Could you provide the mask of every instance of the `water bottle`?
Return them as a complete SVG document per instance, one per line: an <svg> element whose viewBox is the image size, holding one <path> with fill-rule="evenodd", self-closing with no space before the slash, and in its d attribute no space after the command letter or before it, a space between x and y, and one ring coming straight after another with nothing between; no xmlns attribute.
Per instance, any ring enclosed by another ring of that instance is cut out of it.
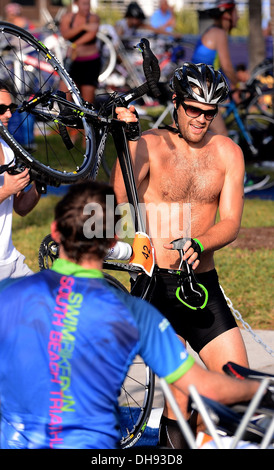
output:
<svg viewBox="0 0 274 470"><path fill-rule="evenodd" d="M132 248L129 244L124 242L118 241L113 247L109 249L105 259L126 260L127 260L131 257L132 253Z"/></svg>

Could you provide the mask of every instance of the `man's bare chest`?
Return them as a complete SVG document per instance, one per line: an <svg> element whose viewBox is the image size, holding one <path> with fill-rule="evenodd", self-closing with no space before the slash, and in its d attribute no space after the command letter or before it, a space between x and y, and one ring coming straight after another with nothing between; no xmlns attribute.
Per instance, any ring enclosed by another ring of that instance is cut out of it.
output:
<svg viewBox="0 0 274 470"><path fill-rule="evenodd" d="M160 199L164 201L176 202L181 201L185 202L210 203L214 202L219 196L223 182L223 174L221 169L214 162L214 158L207 155L200 155L199 158L193 159L176 154L163 164L159 166L158 177L158 190Z"/></svg>

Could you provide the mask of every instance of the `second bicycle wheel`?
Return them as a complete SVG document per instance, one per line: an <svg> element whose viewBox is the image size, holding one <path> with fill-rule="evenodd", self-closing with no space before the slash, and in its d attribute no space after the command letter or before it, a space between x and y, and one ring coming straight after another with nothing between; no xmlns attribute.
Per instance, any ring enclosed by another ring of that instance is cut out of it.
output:
<svg viewBox="0 0 274 470"><path fill-rule="evenodd" d="M83 102L78 89L65 69L43 44L26 31L8 23L0 22L0 78L8 87L18 108L17 112L12 116L7 129L0 121L0 135L7 143L21 160L48 184L55 185L62 183L71 183L89 174L95 152L95 139L93 130L83 113L74 110L83 106Z"/></svg>
<svg viewBox="0 0 274 470"><path fill-rule="evenodd" d="M138 442L145 431L152 406L154 394L154 390L155 376L151 369L144 363L140 356L136 356L131 365L121 389L119 400L119 416L121 435L121 440L120 442L121 448L128 448L134 446ZM104 273L106 280L114 287L125 292L129 291L115 278L107 273Z"/></svg>

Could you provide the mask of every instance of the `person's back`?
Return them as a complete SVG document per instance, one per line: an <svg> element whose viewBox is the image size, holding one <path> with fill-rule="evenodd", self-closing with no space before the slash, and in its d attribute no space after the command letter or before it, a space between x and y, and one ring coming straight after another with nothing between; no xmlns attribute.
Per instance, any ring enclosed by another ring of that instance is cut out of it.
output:
<svg viewBox="0 0 274 470"><path fill-rule="evenodd" d="M220 61L218 53L215 44L216 44L215 37L215 33L218 28L212 25L198 40L193 53L192 58L192 63L199 63L203 62L212 65L216 69L220 69ZM214 37L214 40L210 39ZM211 47L208 46L211 45Z"/></svg>
<svg viewBox="0 0 274 470"><path fill-rule="evenodd" d="M117 398L127 370L140 346L140 324L143 332L147 331L144 322L150 322L145 305L143 301L109 287L99 270L91 272L81 268L75 271L74 262L65 264L67 275L64 275L63 261L57 260L56 271L46 270L9 286L5 291L5 296L9 298L9 308L13 311L12 319L6 308L1 312L0 325L1 348L0 355L1 371L0 375L1 389L1 448L11 449L22 448L82 448L117 448L120 438L118 422L118 407ZM19 295L21 302L16 302ZM156 325L151 322L151 328ZM145 343L150 343L146 337ZM16 288L17 295L13 296Z"/></svg>

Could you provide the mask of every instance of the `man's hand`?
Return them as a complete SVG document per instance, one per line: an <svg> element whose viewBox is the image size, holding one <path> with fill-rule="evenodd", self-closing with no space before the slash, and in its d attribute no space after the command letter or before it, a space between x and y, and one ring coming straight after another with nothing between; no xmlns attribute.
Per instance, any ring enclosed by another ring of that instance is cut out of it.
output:
<svg viewBox="0 0 274 470"><path fill-rule="evenodd" d="M132 141L136 141L137 139L138 141L141 136L141 129L139 121L137 112L135 111L135 107L132 105L128 107L130 108L118 107L115 109L117 116L118 120L120 120L126 122L126 136L127 140Z"/></svg>
<svg viewBox="0 0 274 470"><path fill-rule="evenodd" d="M17 194L23 190L29 185L30 181L29 169L26 168L23 172L15 174L16 175L11 175L7 172L5 172L4 177L4 182L3 189L8 196Z"/></svg>
<svg viewBox="0 0 274 470"><path fill-rule="evenodd" d="M180 239L177 241L182 241L182 249L184 253L183 257L182 259L186 261L190 264L192 265L193 270L197 268L199 266L200 262L201 247L199 243L195 240L190 238L188 239ZM163 244L164 248L169 249L178 249L176 246L175 248L173 243L169 243L171 244Z"/></svg>
<svg viewBox="0 0 274 470"><path fill-rule="evenodd" d="M132 105L131 104L128 108L122 107L116 107L115 110L117 117L118 120L124 121L127 123L134 122L138 122L138 118L135 113L135 107Z"/></svg>

